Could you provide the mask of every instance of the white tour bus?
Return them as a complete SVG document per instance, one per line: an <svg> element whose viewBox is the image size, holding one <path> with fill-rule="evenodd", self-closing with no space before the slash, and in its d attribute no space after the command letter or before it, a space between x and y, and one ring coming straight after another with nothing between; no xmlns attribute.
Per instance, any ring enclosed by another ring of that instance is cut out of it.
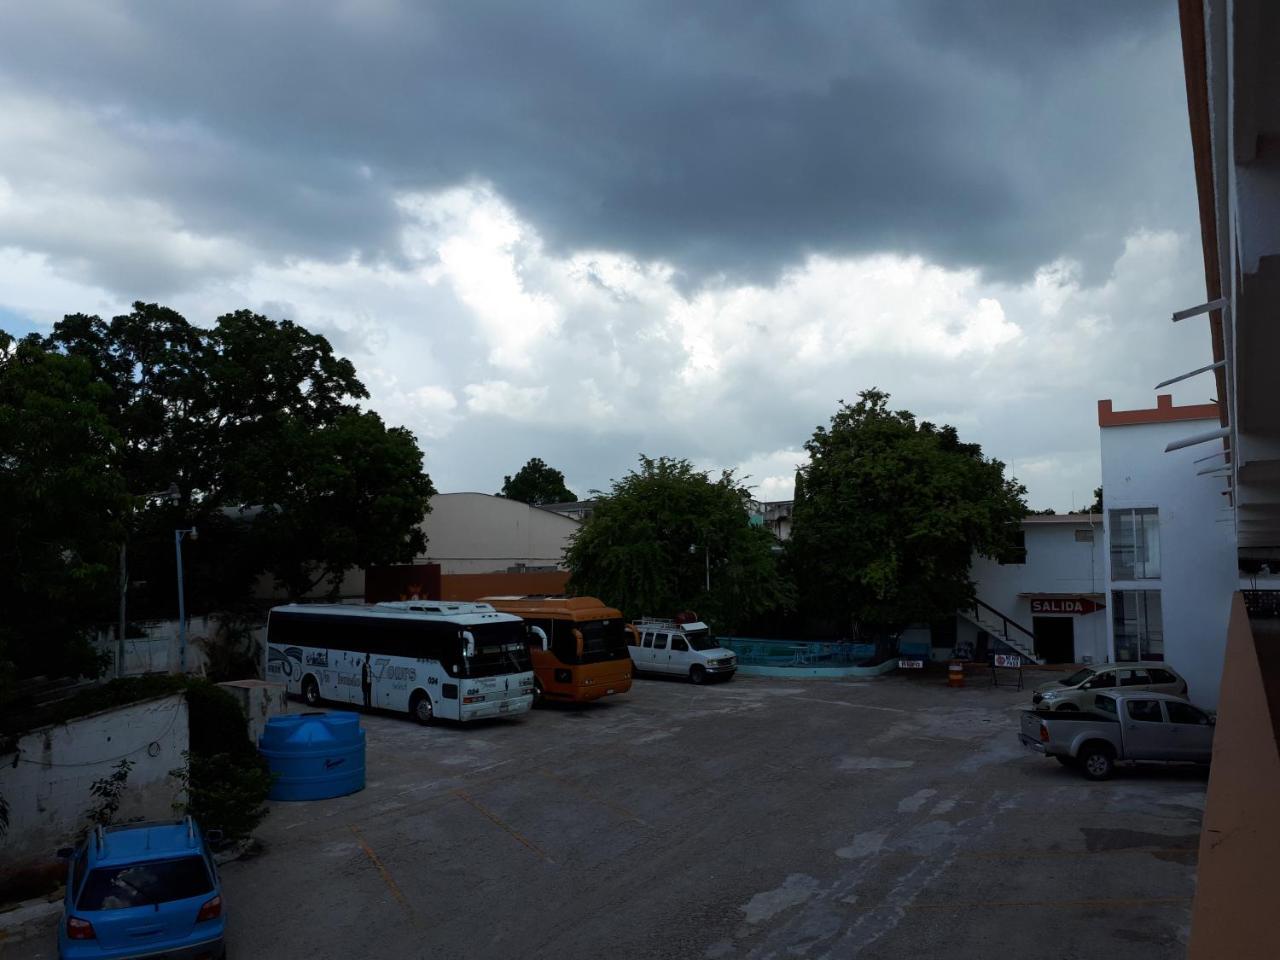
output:
<svg viewBox="0 0 1280 960"><path fill-rule="evenodd" d="M286 685L289 693L299 695L311 707L325 700L408 712L422 724L438 717L462 721L523 713L532 707L534 681L523 620L481 603L415 602L412 610L394 605L291 604L272 608L267 621L266 678Z"/></svg>

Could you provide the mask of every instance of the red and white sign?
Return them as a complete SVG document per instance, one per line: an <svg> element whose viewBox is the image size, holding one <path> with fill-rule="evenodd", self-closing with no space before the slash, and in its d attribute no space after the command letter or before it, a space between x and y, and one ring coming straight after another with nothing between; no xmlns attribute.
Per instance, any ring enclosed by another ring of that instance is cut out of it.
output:
<svg viewBox="0 0 1280 960"><path fill-rule="evenodd" d="M1087 597L1031 599L1031 613L1038 614L1082 615L1105 609L1102 605Z"/></svg>
<svg viewBox="0 0 1280 960"><path fill-rule="evenodd" d="M1021 668L1022 664L1022 657L1015 655L1007 655L997 654L994 658L994 666L998 668Z"/></svg>

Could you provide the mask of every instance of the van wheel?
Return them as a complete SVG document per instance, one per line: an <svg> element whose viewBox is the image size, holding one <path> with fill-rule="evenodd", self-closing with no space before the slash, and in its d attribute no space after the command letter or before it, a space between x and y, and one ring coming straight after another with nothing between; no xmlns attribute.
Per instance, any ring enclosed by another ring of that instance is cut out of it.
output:
<svg viewBox="0 0 1280 960"><path fill-rule="evenodd" d="M689 679L694 684L700 685L706 682L706 672L704 667L700 664L694 664L690 669Z"/></svg>
<svg viewBox="0 0 1280 960"><path fill-rule="evenodd" d="M307 706L314 707L320 705L320 698L318 684L314 676L308 675L303 679L302 688L302 697Z"/></svg>
<svg viewBox="0 0 1280 960"><path fill-rule="evenodd" d="M1076 704L1070 703L1064 703L1055 708L1055 712L1065 713L1066 712L1079 712L1079 708Z"/></svg>
<svg viewBox="0 0 1280 960"><path fill-rule="evenodd" d="M1079 764L1082 771L1087 778L1091 780L1100 781L1109 779L1114 771L1114 758L1110 748L1102 746L1090 745L1081 750L1079 757Z"/></svg>
<svg viewBox="0 0 1280 960"><path fill-rule="evenodd" d="M427 694L419 690L414 693L410 700L409 709L410 714L419 724L426 725L431 723L434 717L431 701Z"/></svg>

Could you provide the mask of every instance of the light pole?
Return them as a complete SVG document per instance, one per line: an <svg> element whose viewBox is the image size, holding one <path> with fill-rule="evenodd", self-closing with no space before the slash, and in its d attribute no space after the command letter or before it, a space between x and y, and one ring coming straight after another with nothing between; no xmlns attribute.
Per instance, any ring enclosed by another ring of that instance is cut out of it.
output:
<svg viewBox="0 0 1280 960"><path fill-rule="evenodd" d="M186 661L186 626L184 584L181 543L184 535L189 535L192 540L196 540L198 536L197 528L175 529L175 551L176 555L180 654L180 672L185 675Z"/></svg>
<svg viewBox="0 0 1280 960"><path fill-rule="evenodd" d="M709 549L704 545L703 548L705 563L705 589L708 594L710 593L709 553ZM699 548L696 544L689 545L689 552L691 555L696 553Z"/></svg>
<svg viewBox="0 0 1280 960"><path fill-rule="evenodd" d="M116 676L121 678L124 674L125 643L127 631L127 600L128 578L127 553L127 535L122 540L119 551L119 616L116 659ZM180 500L180 493L176 483L172 482L166 490L143 494L141 500L162 499L174 504Z"/></svg>

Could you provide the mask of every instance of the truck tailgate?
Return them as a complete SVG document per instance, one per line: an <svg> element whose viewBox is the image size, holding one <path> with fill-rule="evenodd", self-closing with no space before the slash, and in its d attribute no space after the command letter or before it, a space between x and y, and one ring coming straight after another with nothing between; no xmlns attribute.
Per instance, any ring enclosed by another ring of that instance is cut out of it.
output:
<svg viewBox="0 0 1280 960"><path fill-rule="evenodd" d="M1024 710L1021 717L1020 741L1029 748L1043 753L1045 745L1041 736L1042 724L1040 716L1034 710Z"/></svg>

